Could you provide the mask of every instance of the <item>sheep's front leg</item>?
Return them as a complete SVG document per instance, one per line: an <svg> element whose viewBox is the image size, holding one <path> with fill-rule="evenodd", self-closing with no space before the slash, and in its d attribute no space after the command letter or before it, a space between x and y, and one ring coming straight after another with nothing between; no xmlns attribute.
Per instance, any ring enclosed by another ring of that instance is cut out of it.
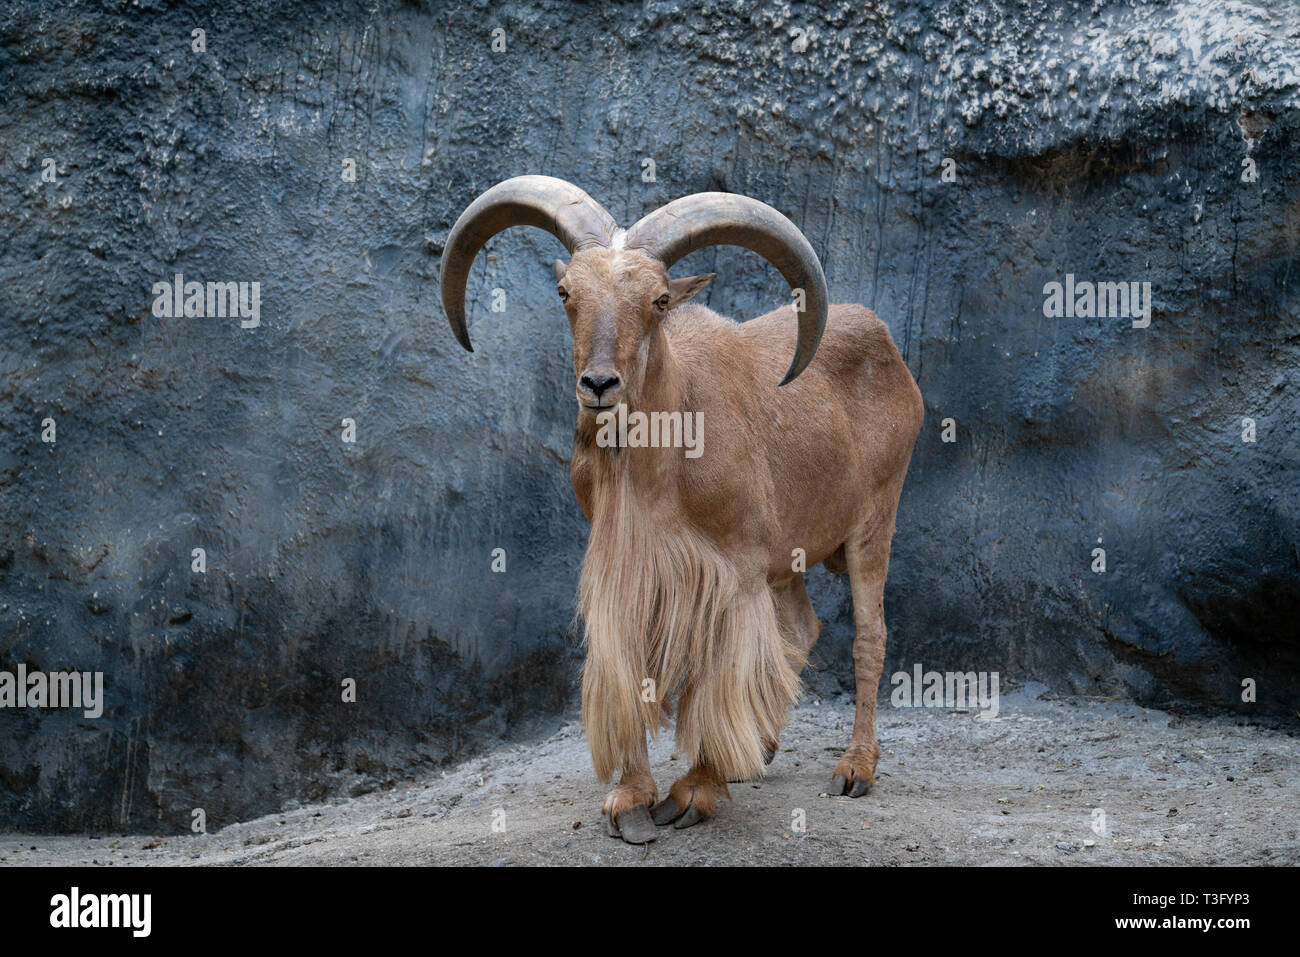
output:
<svg viewBox="0 0 1300 957"><path fill-rule="evenodd" d="M654 840L658 834L649 809L657 800L657 787L650 773L648 750L643 736L638 753L629 756L617 786L607 794L602 809L607 833L612 837L620 837L628 843L639 844Z"/></svg>
<svg viewBox="0 0 1300 957"><path fill-rule="evenodd" d="M796 674L801 673L821 630L821 623L814 610L807 592L802 574L795 574L789 582L782 586L773 588L773 599L783 633L790 637L798 659L791 666ZM774 736L764 739L764 765L770 765L779 746L779 739ZM783 712L782 721L783 726L785 717Z"/></svg>
<svg viewBox="0 0 1300 957"><path fill-rule="evenodd" d="M653 808L651 812L654 824L662 826L671 823L678 829L685 828L713 816L720 796L730 798L725 776L705 763L692 765L687 774L673 784L667 797Z"/></svg>

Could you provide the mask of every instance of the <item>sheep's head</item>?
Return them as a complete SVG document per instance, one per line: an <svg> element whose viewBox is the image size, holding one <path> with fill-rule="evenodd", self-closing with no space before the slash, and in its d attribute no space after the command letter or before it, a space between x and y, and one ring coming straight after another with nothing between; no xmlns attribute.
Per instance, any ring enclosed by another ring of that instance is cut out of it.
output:
<svg viewBox="0 0 1300 957"><path fill-rule="evenodd" d="M791 381L810 363L824 328L828 307L825 280L815 253L797 228L777 210L753 199L725 193L699 193L668 203L625 231L585 192L562 180L539 176L522 176L499 183L478 197L460 216L449 235L443 255L441 279L444 308L461 346L472 352L465 316L465 286L474 256L493 235L511 226L529 225L550 231L571 251L571 263L555 262L557 288L573 331L577 399L587 415L624 400L634 405L646 370L647 345L666 312L700 292L714 275L670 279L668 269L687 253L711 245L737 245L759 253L780 270L801 303L793 362L780 385Z"/></svg>
<svg viewBox="0 0 1300 957"><path fill-rule="evenodd" d="M639 407L647 364L649 342L667 312L690 299L714 278L713 274L671 280L663 264L639 250L622 249L618 236L611 248L597 247L576 252L567 267L560 259L555 262L557 291L569 319L573 338L577 397L581 413L591 415L624 401L633 408Z"/></svg>

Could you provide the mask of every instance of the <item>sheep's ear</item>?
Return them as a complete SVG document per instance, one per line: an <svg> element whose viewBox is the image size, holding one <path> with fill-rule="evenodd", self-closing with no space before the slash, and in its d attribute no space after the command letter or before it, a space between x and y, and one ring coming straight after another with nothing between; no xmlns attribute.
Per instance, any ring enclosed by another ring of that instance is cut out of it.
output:
<svg viewBox="0 0 1300 957"><path fill-rule="evenodd" d="M703 275L668 280L668 285L670 300L668 308L674 308L689 300L699 293L710 282L715 278L717 274L705 274Z"/></svg>
<svg viewBox="0 0 1300 957"><path fill-rule="evenodd" d="M554 268L556 280L557 282L563 279L568 267L561 260L557 259L554 263Z"/></svg>

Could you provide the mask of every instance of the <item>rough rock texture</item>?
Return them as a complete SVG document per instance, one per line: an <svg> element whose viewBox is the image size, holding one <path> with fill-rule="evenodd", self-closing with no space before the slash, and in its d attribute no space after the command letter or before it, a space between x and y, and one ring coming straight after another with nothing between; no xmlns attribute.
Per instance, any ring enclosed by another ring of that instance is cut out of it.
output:
<svg viewBox="0 0 1300 957"><path fill-rule="evenodd" d="M1291 715L1300 705L1300 407L1294 389L1300 346L1293 278L1300 235L1300 13L1239 4L984 3L701 4L299 4L17 3L0 12L0 258L0 669L104 671L106 713L0 710L0 824L28 829L187 829L197 807L214 827L294 801L382 787L572 704L578 651L570 618L586 528L567 483L573 417L569 341L547 268L561 247L532 229L498 236L470 276L474 356L461 352L444 323L435 281L442 241L460 209L497 180L528 171L562 176L590 191L624 224L676 196L712 188L749 194L787 211L822 253L833 301L865 302L887 321L926 397L928 418L902 502L887 604L892 637L887 668L973 668L1040 680L1061 692L1126 695L1147 704ZM716 248L688 256L675 272L718 271L707 304L742 319L784 300L780 277L753 254ZM155 317L153 286L181 272L190 280L260 282L261 320ZM1077 279L1152 283L1152 322L1044 316L1044 285ZM810 578L826 627L808 681L827 692L852 682L847 584L818 570ZM1256 680L1258 702L1241 702L1242 678ZM506 549L507 572L491 572L494 548ZM207 573L190 570L196 547L206 549ZM357 702L342 701L343 679L357 680ZM1244 417L1256 422L1257 442L1242 442Z"/></svg>

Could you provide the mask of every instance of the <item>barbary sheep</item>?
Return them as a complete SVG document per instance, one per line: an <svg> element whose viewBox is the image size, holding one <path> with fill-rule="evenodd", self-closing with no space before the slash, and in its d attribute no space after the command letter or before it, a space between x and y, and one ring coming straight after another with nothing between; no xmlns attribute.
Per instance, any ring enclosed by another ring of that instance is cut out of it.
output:
<svg viewBox="0 0 1300 957"><path fill-rule="evenodd" d="M820 630L801 572L817 563L850 577L855 619L856 720L850 744L832 774L830 792L858 798L872 786L879 753L874 714L886 643L883 593L899 495L924 412L920 392L883 322L859 305L829 305L824 275L812 247L787 217L759 201L733 194L699 193L668 203L624 231L592 197L566 181L542 176L519 176L488 189L462 213L447 238L440 270L444 308L459 343L471 352L464 301L467 278L475 256L491 237L510 226L528 225L552 232L572 254L569 264L556 260L557 289L572 329L578 415L570 480L592 530L580 576L578 603L585 630L582 717L595 772L603 781L620 774L602 809L609 833L636 844L654 838L657 825L689 826L712 815L729 782L754 778L771 761L806 659ZM796 302L742 324L688 303L715 275L670 279L668 270L687 253L712 245L735 245L757 252L781 271ZM690 456L672 442L633 442L609 427L612 414L661 413L659 423L699 422L699 448ZM691 765L661 802L651 773L646 739L675 715L678 748ZM792 328L797 329L793 360L778 383Z"/></svg>

